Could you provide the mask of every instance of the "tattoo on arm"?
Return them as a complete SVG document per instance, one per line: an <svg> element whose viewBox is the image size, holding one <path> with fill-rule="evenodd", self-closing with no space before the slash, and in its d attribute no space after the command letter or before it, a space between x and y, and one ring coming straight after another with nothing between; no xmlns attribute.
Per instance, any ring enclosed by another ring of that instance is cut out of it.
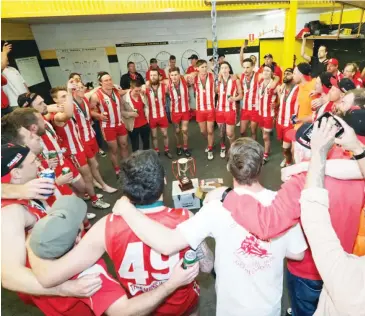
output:
<svg viewBox="0 0 365 316"><path fill-rule="evenodd" d="M209 273L213 269L214 263L214 257L213 253L204 240L198 247L196 251L198 259L199 258L201 258L199 262L200 269L202 272Z"/></svg>

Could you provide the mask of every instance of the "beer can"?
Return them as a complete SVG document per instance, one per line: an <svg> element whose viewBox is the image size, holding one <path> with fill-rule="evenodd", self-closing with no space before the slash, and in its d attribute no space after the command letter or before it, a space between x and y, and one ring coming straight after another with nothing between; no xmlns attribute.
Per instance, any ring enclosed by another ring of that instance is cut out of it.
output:
<svg viewBox="0 0 365 316"><path fill-rule="evenodd" d="M68 167L63 167L62 170L62 174L65 175L71 172L71 169Z"/></svg>
<svg viewBox="0 0 365 316"><path fill-rule="evenodd" d="M183 260L183 265L184 269L188 268L188 267L193 265L197 262L197 258L196 253L194 250L188 250L185 254Z"/></svg>
<svg viewBox="0 0 365 316"><path fill-rule="evenodd" d="M54 150L50 150L48 153L48 159L58 158L57 157L57 152Z"/></svg>
<svg viewBox="0 0 365 316"><path fill-rule="evenodd" d="M39 175L40 178L48 178L53 180L54 183L55 179L55 174L54 170L53 170L49 168L47 169L45 169L40 172ZM52 192L51 194L46 194L43 196L51 196L55 193Z"/></svg>

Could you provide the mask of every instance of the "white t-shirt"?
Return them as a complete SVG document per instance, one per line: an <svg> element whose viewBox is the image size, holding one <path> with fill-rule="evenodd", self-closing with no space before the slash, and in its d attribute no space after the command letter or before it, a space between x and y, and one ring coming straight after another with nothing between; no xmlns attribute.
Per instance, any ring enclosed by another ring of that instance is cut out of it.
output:
<svg viewBox="0 0 365 316"><path fill-rule="evenodd" d="M217 316L226 316L256 315L265 316L279 316L281 311L281 300L283 288L283 264L287 251L293 254L302 253L307 247L300 225L298 224L281 236L266 242L258 239L233 220L230 212L225 209L220 201L212 201L207 204L192 218L178 226L179 231L183 234L190 246L194 249L208 236L212 237L216 240L215 259L217 306ZM257 194L240 188L234 190L239 194L249 194L266 206L270 205L277 192L264 189Z"/></svg>
<svg viewBox="0 0 365 316"><path fill-rule="evenodd" d="M10 67L9 66L4 69L2 73L7 79L7 85L3 86L4 91L8 97L10 106L18 106L18 96L28 91L24 85L26 83L25 81L19 72L16 68Z"/></svg>

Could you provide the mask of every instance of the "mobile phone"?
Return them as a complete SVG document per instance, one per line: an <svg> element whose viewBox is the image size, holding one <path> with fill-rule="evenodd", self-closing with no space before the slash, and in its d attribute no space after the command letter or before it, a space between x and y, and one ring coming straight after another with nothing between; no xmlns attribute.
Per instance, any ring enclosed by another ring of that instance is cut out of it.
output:
<svg viewBox="0 0 365 316"><path fill-rule="evenodd" d="M325 118L329 119L331 117L333 118L335 122L335 126L337 127L337 131L335 137L337 138L341 136L344 132L344 129L338 120L329 112L325 112L319 117L315 120L319 122L318 127L322 126L321 125L322 120ZM303 139L308 142L310 143L313 131L314 123L313 123L304 131L303 135Z"/></svg>

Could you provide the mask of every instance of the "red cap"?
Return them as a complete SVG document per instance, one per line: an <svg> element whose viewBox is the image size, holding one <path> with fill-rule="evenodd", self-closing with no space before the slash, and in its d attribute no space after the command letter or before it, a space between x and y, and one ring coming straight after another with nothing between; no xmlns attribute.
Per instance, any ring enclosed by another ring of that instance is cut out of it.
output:
<svg viewBox="0 0 365 316"><path fill-rule="evenodd" d="M340 65L339 64L338 60L334 58L332 58L328 60L328 64L332 64L336 66Z"/></svg>

